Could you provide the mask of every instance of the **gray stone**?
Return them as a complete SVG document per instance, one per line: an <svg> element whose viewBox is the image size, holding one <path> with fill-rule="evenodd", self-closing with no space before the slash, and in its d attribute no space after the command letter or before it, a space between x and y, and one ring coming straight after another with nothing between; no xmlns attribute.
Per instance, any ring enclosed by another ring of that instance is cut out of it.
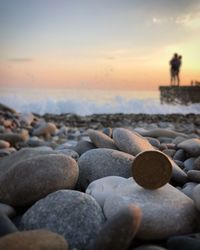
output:
<svg viewBox="0 0 200 250"><path fill-rule="evenodd" d="M69 250L68 245L68 244L65 239L61 236L55 233L51 232L47 230L29 230L31 231L17 232L13 233L0 238L0 249L5 250L57 250Z"/></svg>
<svg viewBox="0 0 200 250"><path fill-rule="evenodd" d="M188 178L190 181L200 183L200 170L191 170L187 172Z"/></svg>
<svg viewBox="0 0 200 250"><path fill-rule="evenodd" d="M131 131L127 129L121 128L115 128L113 132L113 139L115 143L119 149L134 156L143 151L148 150L152 150L154 149L147 139L141 136L135 132Z"/></svg>
<svg viewBox="0 0 200 250"><path fill-rule="evenodd" d="M193 195L192 193L193 197L193 198L195 205L199 212L200 212L200 184L198 184L193 190Z"/></svg>
<svg viewBox="0 0 200 250"><path fill-rule="evenodd" d="M121 210L114 216L106 222L101 230L98 234L97 238L93 241L88 250L127 250L130 245L131 242L134 238L137 232L140 225L141 219L141 212L139 208L133 205L129 205Z"/></svg>
<svg viewBox="0 0 200 250"><path fill-rule="evenodd" d="M182 149L178 149L174 155L173 158L175 160L184 161L186 158L185 151Z"/></svg>
<svg viewBox="0 0 200 250"><path fill-rule="evenodd" d="M56 150L54 151L60 153L58 154L63 154L67 156L69 156L76 160L77 161L79 157L78 153L75 151L71 149L58 149L60 150Z"/></svg>
<svg viewBox="0 0 200 250"><path fill-rule="evenodd" d="M31 208L26 211L22 218L20 228L24 230L36 229L45 228L57 233L65 237L69 244L69 248L86 249L92 239L96 238L96 237L103 224L105 220L104 216L100 207L96 201L92 197L87 194L82 193L77 191L67 190L61 190L51 194L35 203Z"/></svg>
<svg viewBox="0 0 200 250"><path fill-rule="evenodd" d="M29 135L27 130L22 130L21 132L17 133L6 133L0 134L0 140L4 140L10 143L12 145L10 146L14 146L17 144L15 143L23 142L27 140L28 140L29 136Z"/></svg>
<svg viewBox="0 0 200 250"><path fill-rule="evenodd" d="M170 160L173 168L172 169L172 176L171 181L177 185L182 186L186 183L188 182L188 178L186 173L171 159Z"/></svg>
<svg viewBox="0 0 200 250"><path fill-rule="evenodd" d="M176 132L172 130L159 128L154 128L156 129L146 130L147 131L143 130L142 132L142 129L139 133L143 136L156 137L156 138L159 137L165 137L174 138L178 136L182 136L183 138L187 138L187 136L185 134Z"/></svg>
<svg viewBox="0 0 200 250"><path fill-rule="evenodd" d="M158 139L151 137L146 137L146 138L152 146L157 148L158 150L160 146L160 143Z"/></svg>
<svg viewBox="0 0 200 250"><path fill-rule="evenodd" d="M172 157L172 159L175 153L177 151L173 149L166 149L162 151L164 153L170 157Z"/></svg>
<svg viewBox="0 0 200 250"><path fill-rule="evenodd" d="M75 187L78 177L78 166L75 160L62 154L51 154L47 155L44 155L28 159L20 162L12 166L8 171L1 175L0 180L0 201L10 205L18 207L30 205L50 193L60 189L70 189Z"/></svg>
<svg viewBox="0 0 200 250"><path fill-rule="evenodd" d="M112 128L108 127L109 128L104 128L102 131L103 133L110 137L112 137Z"/></svg>
<svg viewBox="0 0 200 250"><path fill-rule="evenodd" d="M4 140L0 140L0 149L10 148L8 147L10 147L10 143Z"/></svg>
<svg viewBox="0 0 200 250"><path fill-rule="evenodd" d="M137 238L148 240L159 239L164 239L172 235L192 233L195 228L196 224L195 223L197 215L193 200L186 196L181 192L172 186L168 184L156 190L150 190L144 189L136 184L135 182L131 182L128 179L126 185L123 181L123 184L118 186L115 190L115 194L106 198L104 205L104 212L105 216L109 219L117 213L121 208L130 204L135 204L141 208L142 214L142 218L141 225L137 234Z"/></svg>
<svg viewBox="0 0 200 250"><path fill-rule="evenodd" d="M33 131L33 135L38 136L43 136L47 138L51 136L56 134L57 130L57 128L55 124L53 123L48 122L50 123L48 123L45 122L41 123L39 127L34 129Z"/></svg>
<svg viewBox="0 0 200 250"><path fill-rule="evenodd" d="M164 144L170 143L174 140L173 139L169 137L165 137L164 136L156 138L161 142L159 143L166 143Z"/></svg>
<svg viewBox="0 0 200 250"><path fill-rule="evenodd" d="M186 140L186 138L182 136L176 136L178 137L174 138L172 142L176 145L177 145Z"/></svg>
<svg viewBox="0 0 200 250"><path fill-rule="evenodd" d="M193 238L186 235L187 236L178 236L170 237L167 242L167 246L169 250L199 250L200 248L200 239Z"/></svg>
<svg viewBox="0 0 200 250"><path fill-rule="evenodd" d="M181 190L183 193L192 199L193 199L193 192L194 188L199 184L195 182L187 182L183 187Z"/></svg>
<svg viewBox="0 0 200 250"><path fill-rule="evenodd" d="M80 155L78 156L80 156L85 153L85 152L89 150L94 149L96 148L94 144L88 141L79 141L73 149Z"/></svg>
<svg viewBox="0 0 200 250"><path fill-rule="evenodd" d="M194 168L194 162L196 158L192 157L190 158L188 158L188 159L184 161L184 169L186 172L190 170L193 170Z"/></svg>
<svg viewBox="0 0 200 250"><path fill-rule="evenodd" d="M101 131L97 131L92 129L88 129L87 133L88 133L90 139L95 146L99 148L104 148L117 149L117 148L113 140L114 139L112 139L108 136L102 132Z"/></svg>
<svg viewBox="0 0 200 250"><path fill-rule="evenodd" d="M98 148L100 149L96 149L90 150L85 153L79 158L78 162L79 168L79 172L78 187L85 190L89 184L93 181L103 177L109 176L113 176L130 177L131 175L131 168L134 158L135 157L131 155L117 150L102 148Z"/></svg>
<svg viewBox="0 0 200 250"><path fill-rule="evenodd" d="M4 236L11 233L18 231L16 227L12 222L5 214L0 211L0 237ZM0 249L2 249L1 247Z"/></svg>
<svg viewBox="0 0 200 250"><path fill-rule="evenodd" d="M15 209L11 206L7 204L1 203L0 204L0 213L2 213L9 217L12 217L16 215L16 213Z"/></svg>
<svg viewBox="0 0 200 250"><path fill-rule="evenodd" d="M196 157L200 156L200 139L195 138L193 139L189 139L184 141L179 144L178 143L178 147L184 150L192 156Z"/></svg>
<svg viewBox="0 0 200 250"><path fill-rule="evenodd" d="M200 155L199 158L198 156L194 162L194 169L196 170L200 170Z"/></svg>

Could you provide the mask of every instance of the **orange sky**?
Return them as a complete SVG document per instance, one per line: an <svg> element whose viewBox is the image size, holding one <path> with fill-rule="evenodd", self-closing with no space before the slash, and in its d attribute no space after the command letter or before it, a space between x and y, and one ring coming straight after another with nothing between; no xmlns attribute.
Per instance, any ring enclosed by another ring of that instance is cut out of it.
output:
<svg viewBox="0 0 200 250"><path fill-rule="evenodd" d="M2 32L0 58L0 86L56 87L85 88L116 89L156 90L159 84L169 84L169 61L175 51L183 56L183 62L181 70L181 84L190 84L190 80L200 80L200 0L185 2L180 6L180 0L168 1L167 7L163 1L150 0L138 1L133 2L126 0L124 2L111 0L98 2L86 0L84 5L80 0L76 2L60 0L56 1L38 0L33 1L17 0L13 2L10 0L0 3L2 12L0 18Z"/></svg>

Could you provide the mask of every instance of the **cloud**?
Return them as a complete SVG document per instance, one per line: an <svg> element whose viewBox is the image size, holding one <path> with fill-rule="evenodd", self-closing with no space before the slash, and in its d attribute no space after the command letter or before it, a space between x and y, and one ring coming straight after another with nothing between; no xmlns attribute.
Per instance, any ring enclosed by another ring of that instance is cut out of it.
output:
<svg viewBox="0 0 200 250"><path fill-rule="evenodd" d="M21 57L18 57L14 58L10 58L9 60L10 62L21 63L33 62L34 60L34 58L27 58L23 57L25 58Z"/></svg>

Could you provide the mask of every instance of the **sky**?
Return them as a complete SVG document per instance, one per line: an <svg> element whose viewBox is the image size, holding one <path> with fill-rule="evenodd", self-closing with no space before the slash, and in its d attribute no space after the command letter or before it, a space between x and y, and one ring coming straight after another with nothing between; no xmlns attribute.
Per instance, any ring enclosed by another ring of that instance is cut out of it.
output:
<svg viewBox="0 0 200 250"><path fill-rule="evenodd" d="M77 88L114 89L157 90L159 85L169 84L169 61L175 52L181 54L183 58L181 70L181 85L190 84L191 79L200 81L200 0L0 0L0 86L55 87Z"/></svg>

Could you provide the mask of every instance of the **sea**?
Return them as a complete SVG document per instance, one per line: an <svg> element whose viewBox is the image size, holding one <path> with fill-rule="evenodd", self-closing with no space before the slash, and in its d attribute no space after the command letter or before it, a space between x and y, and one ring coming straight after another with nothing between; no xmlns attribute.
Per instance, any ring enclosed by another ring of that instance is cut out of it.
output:
<svg viewBox="0 0 200 250"><path fill-rule="evenodd" d="M22 113L30 112L42 115L46 113L58 114L69 113L74 113L78 115L83 115L117 113L126 113L124 114L132 113L137 114L141 113L148 114L172 114L176 113L185 114L191 113L200 114L200 103L186 106L178 104L175 105L171 104L160 104L159 91L145 91L123 90L110 90L78 89L56 88L27 88L17 87L13 88L9 87L0 87L0 103L4 104Z"/></svg>

